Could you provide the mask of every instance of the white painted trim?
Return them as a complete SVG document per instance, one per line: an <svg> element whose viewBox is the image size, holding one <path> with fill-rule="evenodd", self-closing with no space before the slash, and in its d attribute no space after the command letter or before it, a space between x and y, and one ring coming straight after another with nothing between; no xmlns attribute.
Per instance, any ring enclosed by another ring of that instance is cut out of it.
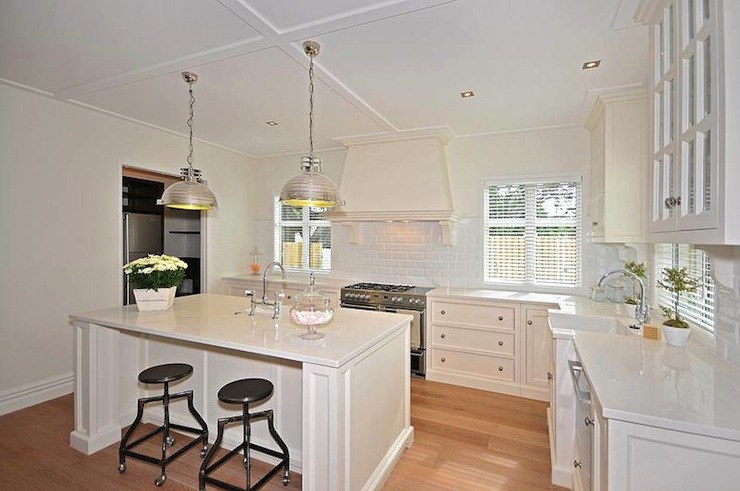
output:
<svg viewBox="0 0 740 491"><path fill-rule="evenodd" d="M455 135L453 139L462 139L493 136L530 132L563 129L576 127L576 123L564 123L562 124L550 125L535 127L530 127L514 129L494 131L489 132Z"/></svg>
<svg viewBox="0 0 740 491"><path fill-rule="evenodd" d="M580 125L588 127L589 121L593 118L594 110L596 104L599 99L603 99L607 102L615 102L626 96L625 100L629 100L632 96L635 100L639 99L638 94L643 94L647 99L647 90L644 83L637 83L591 89L587 91L579 109L578 121Z"/></svg>
<svg viewBox="0 0 740 491"><path fill-rule="evenodd" d="M70 371L62 374L19 386L0 392L0 415L6 414L63 396L73 392L74 372Z"/></svg>
<svg viewBox="0 0 740 491"><path fill-rule="evenodd" d="M374 490L381 489L384 484L390 476L396 465L402 456L404 451L413 444L414 438L414 427L410 426L403 430L391 447L362 489L365 490Z"/></svg>
<svg viewBox="0 0 740 491"><path fill-rule="evenodd" d="M426 138L438 138L444 146L453 138L453 134L451 130L448 126L441 126L437 127L427 127L404 130L399 130L393 133L374 133L362 135L337 137L331 139L345 146L368 144L421 139Z"/></svg>

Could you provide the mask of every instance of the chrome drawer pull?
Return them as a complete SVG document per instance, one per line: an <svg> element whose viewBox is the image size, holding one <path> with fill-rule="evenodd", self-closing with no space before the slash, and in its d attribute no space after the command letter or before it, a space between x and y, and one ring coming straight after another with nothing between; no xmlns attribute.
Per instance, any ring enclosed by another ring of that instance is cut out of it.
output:
<svg viewBox="0 0 740 491"><path fill-rule="evenodd" d="M503 341L499 341L498 344L499 346L503 346L504 342Z"/></svg>
<svg viewBox="0 0 740 491"><path fill-rule="evenodd" d="M577 468L582 466L582 463L580 461L576 460L574 460L574 467L576 467Z"/></svg>
<svg viewBox="0 0 740 491"><path fill-rule="evenodd" d="M585 426L589 427L590 426L594 426L594 420L587 416L584 421Z"/></svg>
<svg viewBox="0 0 740 491"><path fill-rule="evenodd" d="M533 323L533 321L532 320L528 320L527 323L528 325L532 325Z"/></svg>
<svg viewBox="0 0 740 491"><path fill-rule="evenodd" d="M441 315L445 315L446 313L446 311L445 310L441 310Z"/></svg>
<svg viewBox="0 0 740 491"><path fill-rule="evenodd" d="M447 360L445 358L441 358L441 362L443 362L443 363Z"/></svg>
<svg viewBox="0 0 740 491"><path fill-rule="evenodd" d="M504 317L503 316L499 316L498 319L499 321L503 321L504 319Z"/></svg>
<svg viewBox="0 0 740 491"><path fill-rule="evenodd" d="M443 338L443 339L447 336L445 334L441 334L441 338Z"/></svg>
<svg viewBox="0 0 740 491"><path fill-rule="evenodd" d="M498 368L498 372L499 370L500 372L504 370L505 369L501 366L499 366Z"/></svg>

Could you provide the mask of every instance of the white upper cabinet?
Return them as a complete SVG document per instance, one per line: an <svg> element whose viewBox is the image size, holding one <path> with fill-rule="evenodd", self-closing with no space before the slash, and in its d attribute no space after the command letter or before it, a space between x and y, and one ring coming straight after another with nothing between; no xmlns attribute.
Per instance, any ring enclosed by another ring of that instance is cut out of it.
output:
<svg viewBox="0 0 740 491"><path fill-rule="evenodd" d="M590 216L589 237L596 242L643 242L646 236L644 212L647 200L648 162L648 123L647 96L645 91L625 91L599 95L585 126L591 133L590 199Z"/></svg>
<svg viewBox="0 0 740 491"><path fill-rule="evenodd" d="M708 244L740 244L740 220L738 192L740 185L740 146L739 124L740 108L737 98L740 94L740 38L737 33L740 28L740 2L717 0L643 0L638 11L638 18L651 26L651 105L652 151L649 224L651 241Z"/></svg>

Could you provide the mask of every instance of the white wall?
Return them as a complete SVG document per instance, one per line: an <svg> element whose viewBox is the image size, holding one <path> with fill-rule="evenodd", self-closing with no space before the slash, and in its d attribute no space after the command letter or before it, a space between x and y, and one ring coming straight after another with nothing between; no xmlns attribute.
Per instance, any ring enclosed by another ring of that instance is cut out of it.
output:
<svg viewBox="0 0 740 491"><path fill-rule="evenodd" d="M72 370L72 330L68 320L69 313L120 305L120 219L121 165L125 164L174 173L186 162L187 142L185 138L0 84L0 267L0 403L17 393L18 387L67 374ZM195 160L218 199L220 208L208 214L207 287L210 292L221 292L221 276L244 270L253 238L251 199L255 189L253 161L244 155L203 144L196 144Z"/></svg>

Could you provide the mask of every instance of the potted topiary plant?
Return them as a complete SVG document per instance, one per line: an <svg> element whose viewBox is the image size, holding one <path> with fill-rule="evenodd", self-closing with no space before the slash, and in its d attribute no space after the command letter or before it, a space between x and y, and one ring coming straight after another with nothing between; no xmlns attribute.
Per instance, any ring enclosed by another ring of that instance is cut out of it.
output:
<svg viewBox="0 0 740 491"><path fill-rule="evenodd" d="M138 311L167 310L172 307L177 287L183 284L187 263L174 256L162 255L149 255L146 257L134 260L123 266L124 273L128 275L135 297Z"/></svg>
<svg viewBox="0 0 740 491"><path fill-rule="evenodd" d="M647 280L647 268L645 263L629 260L624 262L624 269L634 274L643 280ZM636 282L634 280L630 282L631 288L629 293L624 302L631 317L635 318L635 310L637 306L637 293L635 289Z"/></svg>
<svg viewBox="0 0 740 491"><path fill-rule="evenodd" d="M663 271L663 278L658 281L658 286L674 294L674 305L672 309L668 307L660 307L667 319L664 320L662 328L667 344L680 347L685 345L690 334L690 327L688 323L681 318L679 310L679 301L682 293L688 293L696 291L699 285L699 281L691 277L688 272L686 267L681 268L665 268Z"/></svg>

